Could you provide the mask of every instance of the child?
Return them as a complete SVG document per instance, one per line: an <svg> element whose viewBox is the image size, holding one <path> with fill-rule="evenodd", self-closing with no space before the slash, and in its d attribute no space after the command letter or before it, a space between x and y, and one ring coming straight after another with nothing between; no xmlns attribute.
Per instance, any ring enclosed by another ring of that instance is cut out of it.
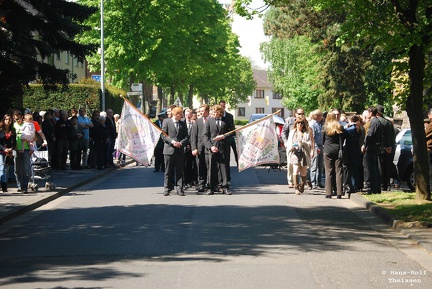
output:
<svg viewBox="0 0 432 289"><path fill-rule="evenodd" d="M32 114L25 114L24 119L23 125L21 129L21 139L22 143L21 147L23 148L25 147L25 143L28 143L30 150L33 146L33 142L36 138L36 130L34 125L33 120Z"/></svg>

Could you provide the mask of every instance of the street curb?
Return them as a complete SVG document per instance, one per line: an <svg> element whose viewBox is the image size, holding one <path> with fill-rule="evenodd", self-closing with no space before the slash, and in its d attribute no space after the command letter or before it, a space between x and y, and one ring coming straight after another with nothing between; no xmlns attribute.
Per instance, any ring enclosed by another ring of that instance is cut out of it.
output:
<svg viewBox="0 0 432 289"><path fill-rule="evenodd" d="M104 171L78 183L60 190L44 198L39 200L36 202L22 207L17 209L6 215L0 217L0 225L27 212L31 211L40 207L68 193L95 180L107 175L114 171L115 171L119 168L111 168ZM133 162L131 161L125 163L125 166Z"/></svg>
<svg viewBox="0 0 432 289"><path fill-rule="evenodd" d="M430 242L426 241L421 237L416 235L412 230L408 229L397 227L404 222L397 219L387 210L376 204L368 200L362 196L357 194L352 194L350 199L359 205L364 207L378 217L393 229L403 234L407 237L426 250L430 253L432 253L432 247Z"/></svg>

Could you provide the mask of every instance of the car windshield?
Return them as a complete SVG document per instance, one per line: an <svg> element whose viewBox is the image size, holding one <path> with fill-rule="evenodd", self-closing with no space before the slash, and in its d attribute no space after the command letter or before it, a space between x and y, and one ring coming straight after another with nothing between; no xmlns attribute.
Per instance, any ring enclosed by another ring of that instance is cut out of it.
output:
<svg viewBox="0 0 432 289"><path fill-rule="evenodd" d="M398 134L396 137L396 144L405 145L412 145L412 141L411 130L409 129L405 129L398 133Z"/></svg>

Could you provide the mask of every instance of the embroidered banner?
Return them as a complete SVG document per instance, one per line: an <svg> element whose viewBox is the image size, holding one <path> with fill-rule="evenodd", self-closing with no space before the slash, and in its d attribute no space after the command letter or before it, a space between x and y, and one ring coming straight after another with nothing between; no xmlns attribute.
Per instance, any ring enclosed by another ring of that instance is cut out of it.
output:
<svg viewBox="0 0 432 289"><path fill-rule="evenodd" d="M150 165L154 150L155 147L159 139L161 133L160 129L156 126L134 106L129 101L125 100L121 114L120 123L117 140L117 147L119 151L132 158L138 162L146 166Z"/></svg>
<svg viewBox="0 0 432 289"><path fill-rule="evenodd" d="M238 156L238 167L239 171L262 164L279 164L278 141L276 131L276 126L272 116L265 118L255 124L246 127L236 132L236 141Z"/></svg>

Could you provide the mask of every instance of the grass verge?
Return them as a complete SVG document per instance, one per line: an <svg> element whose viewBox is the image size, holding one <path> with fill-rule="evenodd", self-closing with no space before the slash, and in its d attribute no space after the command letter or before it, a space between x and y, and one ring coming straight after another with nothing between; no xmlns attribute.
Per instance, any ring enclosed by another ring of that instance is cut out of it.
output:
<svg viewBox="0 0 432 289"><path fill-rule="evenodd" d="M382 194L372 195L362 195L367 199L374 203L388 210L395 218L400 220L404 222L417 222L426 223L430 227L432 224L432 201L416 200L415 193L399 191L392 191L390 192L382 192Z"/></svg>

